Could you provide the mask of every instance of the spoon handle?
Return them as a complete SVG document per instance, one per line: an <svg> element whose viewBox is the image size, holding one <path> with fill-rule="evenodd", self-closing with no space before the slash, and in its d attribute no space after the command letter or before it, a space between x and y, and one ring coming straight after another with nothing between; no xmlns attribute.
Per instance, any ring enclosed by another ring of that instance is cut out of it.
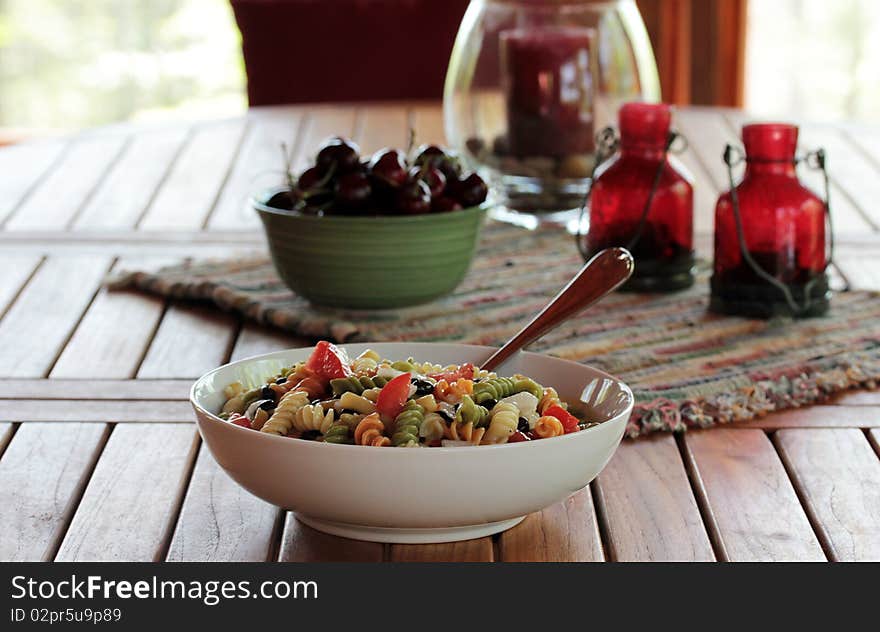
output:
<svg viewBox="0 0 880 632"><path fill-rule="evenodd" d="M571 317L599 300L617 288L629 278L634 268L633 256L625 249L616 247L603 250L590 259L577 274L552 300L539 314L510 340L483 363L481 369L492 370L501 364L517 351L533 342Z"/></svg>

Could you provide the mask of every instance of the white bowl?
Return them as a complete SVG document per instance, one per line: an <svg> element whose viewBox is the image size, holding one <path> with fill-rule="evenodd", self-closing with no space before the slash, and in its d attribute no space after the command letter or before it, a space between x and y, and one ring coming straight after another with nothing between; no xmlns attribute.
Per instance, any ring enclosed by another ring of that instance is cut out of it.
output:
<svg viewBox="0 0 880 632"><path fill-rule="evenodd" d="M499 369L499 375L526 374L546 386L554 386L564 400L575 405L588 419L603 422L596 427L554 438L491 446L417 449L374 448L299 440L260 433L222 421L214 414L224 403L223 387L234 381L262 381L283 367L308 358L311 348L275 352L227 364L204 375L192 386L191 401L196 413L199 432L219 465L242 487L270 503L295 512L302 522L327 533L362 540L401 543L447 542L491 535L512 527L529 514L560 501L583 488L598 475L618 446L633 406L633 394L624 383L594 368L534 353L518 353ZM368 343L343 346L352 358L370 347L384 357L395 359L415 358L445 365L484 361L495 349L488 347L440 343Z"/></svg>

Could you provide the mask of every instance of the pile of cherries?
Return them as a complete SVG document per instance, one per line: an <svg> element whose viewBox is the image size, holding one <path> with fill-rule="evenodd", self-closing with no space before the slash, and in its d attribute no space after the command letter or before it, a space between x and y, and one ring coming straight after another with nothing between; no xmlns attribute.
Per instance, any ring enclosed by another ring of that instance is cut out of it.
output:
<svg viewBox="0 0 880 632"><path fill-rule="evenodd" d="M381 149L368 158L361 158L359 147L351 141L337 136L324 141L317 154L315 164L296 178L290 175L290 190L277 193L269 202L269 206L315 215L412 215L447 212L480 205L488 195L487 184L475 173L463 173L457 158L435 145L423 145L413 152L415 157L410 161L403 152L393 149Z"/></svg>

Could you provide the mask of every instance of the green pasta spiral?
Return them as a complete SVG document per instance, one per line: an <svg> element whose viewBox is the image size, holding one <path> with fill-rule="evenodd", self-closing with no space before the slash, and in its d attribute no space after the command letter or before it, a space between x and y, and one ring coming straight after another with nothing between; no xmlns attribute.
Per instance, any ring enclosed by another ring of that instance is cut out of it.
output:
<svg viewBox="0 0 880 632"><path fill-rule="evenodd" d="M413 359L409 358L408 360L404 361L396 361L391 364L391 368L392 368L398 371L407 372L411 372L416 370Z"/></svg>
<svg viewBox="0 0 880 632"><path fill-rule="evenodd" d="M349 429L348 425L342 422L336 422L331 425L324 436L324 441L328 443L345 444L353 442L349 437Z"/></svg>
<svg viewBox="0 0 880 632"><path fill-rule="evenodd" d="M418 445L419 441L419 431L424 418L424 409L413 400L409 400L401 413L398 414L394 421L394 431L391 438L392 445L396 447L414 447Z"/></svg>
<svg viewBox="0 0 880 632"><path fill-rule="evenodd" d="M486 407L476 404L470 396L464 395L460 404L455 414L455 422L461 424L465 424L473 422L475 428L487 425L489 421L489 412Z"/></svg>
<svg viewBox="0 0 880 632"><path fill-rule="evenodd" d="M504 377L499 377L488 379L474 384L474 400L479 404L491 400L497 401L514 393L516 386L516 382L512 378Z"/></svg>
<svg viewBox="0 0 880 632"><path fill-rule="evenodd" d="M532 379L530 378L524 378L516 381L514 385L514 393L527 392L535 396L539 400L541 400L543 396L543 387Z"/></svg>
<svg viewBox="0 0 880 632"><path fill-rule="evenodd" d="M346 392L352 392L358 395L362 394L364 390L374 388L382 387L389 381L388 378L380 377L358 376L351 376L344 378L338 378L330 380L330 384L335 397L339 397Z"/></svg>

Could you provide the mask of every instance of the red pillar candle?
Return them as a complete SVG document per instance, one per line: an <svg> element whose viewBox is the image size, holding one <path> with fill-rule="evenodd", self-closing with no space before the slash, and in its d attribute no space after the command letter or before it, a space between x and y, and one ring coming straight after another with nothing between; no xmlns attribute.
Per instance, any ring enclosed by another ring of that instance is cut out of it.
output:
<svg viewBox="0 0 880 632"><path fill-rule="evenodd" d="M503 80L508 121L508 139L510 150L517 157L562 157L574 154L590 153L594 150L593 97L593 82L590 68L594 30L586 28L562 27L542 27L504 31L500 34Z"/></svg>
<svg viewBox="0 0 880 632"><path fill-rule="evenodd" d="M626 103L619 110L620 151L598 168L590 199L590 223L586 240L587 251L591 253L613 246L630 247L636 262L635 272L627 285L627 289L671 291L689 286L693 283L693 191L691 182L684 169L666 150L671 125L671 110L666 104ZM646 216L644 209L651 200ZM659 172L656 189L654 184Z"/></svg>
<svg viewBox="0 0 880 632"><path fill-rule="evenodd" d="M777 314L802 315L822 313L828 308L828 290L824 272L826 265L825 207L823 200L799 182L795 167L798 129L795 125L768 123L743 126L742 136L746 154L746 171L736 190L746 249L753 261L768 274L787 286L798 303L806 303L805 292L810 294L812 308L805 314L793 313L781 290L760 276L742 254L731 192L722 193L717 203L715 217L715 256L712 283L712 309L719 312L766 316Z"/></svg>

